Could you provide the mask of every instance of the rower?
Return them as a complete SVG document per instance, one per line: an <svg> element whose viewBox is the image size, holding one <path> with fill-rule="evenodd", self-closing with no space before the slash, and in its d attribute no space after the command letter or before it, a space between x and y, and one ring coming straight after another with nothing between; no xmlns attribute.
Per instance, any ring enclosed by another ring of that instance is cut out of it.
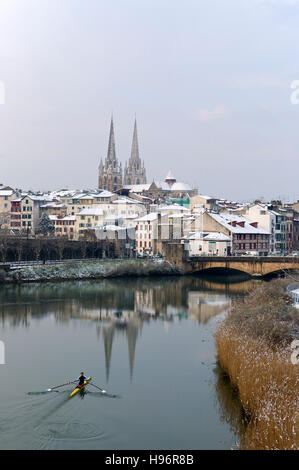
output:
<svg viewBox="0 0 299 470"><path fill-rule="evenodd" d="M79 380L78 386L76 387L81 388L83 388L81 387L85 384L83 383L89 379L84 375L84 372L81 372L79 377L75 380Z"/></svg>

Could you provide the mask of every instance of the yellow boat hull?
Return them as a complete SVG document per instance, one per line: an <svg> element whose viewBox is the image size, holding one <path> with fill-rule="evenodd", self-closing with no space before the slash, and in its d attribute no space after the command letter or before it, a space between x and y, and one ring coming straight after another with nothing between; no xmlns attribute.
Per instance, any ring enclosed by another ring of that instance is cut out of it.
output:
<svg viewBox="0 0 299 470"><path fill-rule="evenodd" d="M69 397L70 398L71 398L81 391L84 390L85 386L91 381L92 377L88 377L87 382L85 379L84 384L81 388L77 387L72 391Z"/></svg>

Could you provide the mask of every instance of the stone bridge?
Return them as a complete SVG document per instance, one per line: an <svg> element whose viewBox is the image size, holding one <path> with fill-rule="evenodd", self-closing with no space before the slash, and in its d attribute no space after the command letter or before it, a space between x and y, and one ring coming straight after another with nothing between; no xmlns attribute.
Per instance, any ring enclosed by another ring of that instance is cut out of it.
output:
<svg viewBox="0 0 299 470"><path fill-rule="evenodd" d="M189 257L187 250L184 250L183 245L176 243L168 243L163 246L163 257L186 273L194 273L214 269L218 269L233 270L245 273L252 277L262 277L267 275L290 270L299 270L299 257L287 256L267 256L263 257L245 256L228 256L224 257L216 256L207 256Z"/></svg>
<svg viewBox="0 0 299 470"><path fill-rule="evenodd" d="M185 263L185 267L188 272L197 272L212 269L223 269L241 271L253 277L261 277L278 272L289 270L299 270L299 258L297 257L258 257L247 256L235 257L218 257L192 257Z"/></svg>

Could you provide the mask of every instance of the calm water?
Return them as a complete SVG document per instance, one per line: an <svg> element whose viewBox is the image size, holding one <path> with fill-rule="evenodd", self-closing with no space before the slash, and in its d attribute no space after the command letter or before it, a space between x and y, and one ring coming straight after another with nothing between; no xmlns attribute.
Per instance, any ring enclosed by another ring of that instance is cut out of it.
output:
<svg viewBox="0 0 299 470"><path fill-rule="evenodd" d="M217 366L213 334L218 321L225 315L233 296L242 295L245 290L254 286L252 281L229 284L194 277L154 279L92 281L0 287L0 340L5 342L6 364L0 366L1 375L0 402L0 449L229 449L235 446L243 429L240 404ZM83 397L67 398L73 387L67 386L58 392L42 394L35 393L76 378L82 370L95 378L93 382L110 393L106 396L89 385L89 392Z"/></svg>

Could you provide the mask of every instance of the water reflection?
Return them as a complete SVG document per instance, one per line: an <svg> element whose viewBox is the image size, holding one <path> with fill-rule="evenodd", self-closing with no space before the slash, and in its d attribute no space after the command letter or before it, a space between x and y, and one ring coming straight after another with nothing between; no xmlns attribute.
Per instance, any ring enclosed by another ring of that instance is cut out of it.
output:
<svg viewBox="0 0 299 470"><path fill-rule="evenodd" d="M237 390L232 387L229 379L221 367L217 364L214 369L215 379L216 377L215 389L217 401L217 406L219 411L220 419L228 424L232 433L233 433L239 438L235 446L236 450L240 445L243 442L247 424L245 413L239 398Z"/></svg>
<svg viewBox="0 0 299 470"><path fill-rule="evenodd" d="M57 321L66 322L75 318L98 320L118 319L127 320L139 314L147 314L151 317L165 315L170 317L179 310L187 314L192 314L191 319L200 322L204 322L221 311L218 307L227 304L233 295L242 295L254 287L255 281L232 283L217 282L206 279L192 277L176 278L172 277L167 279L117 280L85 281L38 284L30 284L18 286L1 286L0 291L0 317L3 327L8 320L11 326L28 326L31 317L37 318L46 315L54 314Z"/></svg>
<svg viewBox="0 0 299 470"><path fill-rule="evenodd" d="M154 430L148 437L147 445L158 448L164 442L165 448L183 446L197 445L196 436L199 429L203 446L220 447L222 435L226 435L226 428L230 428L230 433L241 439L245 425L239 400L220 368L214 367L215 357L213 334L217 316L227 311L233 298L244 294L256 285L256 281L228 283L221 279L190 276L185 277L102 280L4 286L0 287L0 336L6 333L10 343L11 376L6 379L6 383L22 375L23 367L19 370L17 360L13 361L12 357L23 357L23 350L19 356L18 341L22 338L21 346L27 349L24 359L32 374L32 382L25 387L38 390L42 381L49 382L56 360L51 348L54 337L56 357L68 356L67 367L77 368L78 356L70 359L70 346L80 340L84 346L82 353L89 368L98 371L99 377L103 377L106 371L106 381L124 396L130 406L130 397L136 395L132 402L139 404L138 412L134 413L133 425L130 430L132 439L126 444L120 440L124 434L119 431L119 422L127 429L127 417L124 405L122 419L118 421L123 409L119 407L114 411L112 404L110 411L117 424L110 445L132 447L132 443L141 438L140 448L145 448L142 439L148 429L148 423L152 417L148 404L155 395L155 383L159 384L159 403L152 401L153 410L160 406L158 416L164 416L158 424L165 441L157 441ZM55 415L60 414L54 424L53 409L49 410L50 429L44 424L43 413L42 444L48 446L52 428L59 434L70 432L60 425L65 416L72 417L71 405L55 407ZM208 437L206 428L197 417L197 412L215 426ZM168 423L172 422L171 428L176 428L176 424L185 420L186 428L170 436ZM96 414L92 400L84 400L83 404L90 407L90 427ZM42 351L42 360L35 352L42 343L46 346ZM109 430L113 423L109 414L106 424ZM158 324L174 333L170 335L160 328ZM177 394L169 393L171 382ZM44 373L42 361L50 366ZM111 367L113 353L117 359ZM140 393L141 389L145 395L143 403ZM60 400L68 404L67 396ZM56 380L56 369L51 380ZM14 336L9 330L18 330ZM143 433L136 431L143 426ZM58 392L57 405L61 396ZM61 370L65 366L61 360ZM220 416L221 426L217 423ZM24 385L22 381L17 389ZM202 398L198 402L198 393ZM140 422L141 416L147 416ZM99 435L103 438L102 429ZM153 430L157 427L153 422Z"/></svg>
<svg viewBox="0 0 299 470"><path fill-rule="evenodd" d="M225 311L229 308L232 296L243 294L254 286L254 281L230 283L224 283L222 278L218 280L193 277L177 278L154 279L85 281L7 286L0 288L0 319L2 327L29 327L31 318L38 319L49 315L53 316L56 322L65 323L75 320L87 320L95 322L98 338L102 337L104 344L107 382L109 378L113 343L117 335L125 335L128 346L130 377L132 378L137 340L142 330L144 322L154 321L173 322L185 319L198 323L206 323L213 317Z"/></svg>

